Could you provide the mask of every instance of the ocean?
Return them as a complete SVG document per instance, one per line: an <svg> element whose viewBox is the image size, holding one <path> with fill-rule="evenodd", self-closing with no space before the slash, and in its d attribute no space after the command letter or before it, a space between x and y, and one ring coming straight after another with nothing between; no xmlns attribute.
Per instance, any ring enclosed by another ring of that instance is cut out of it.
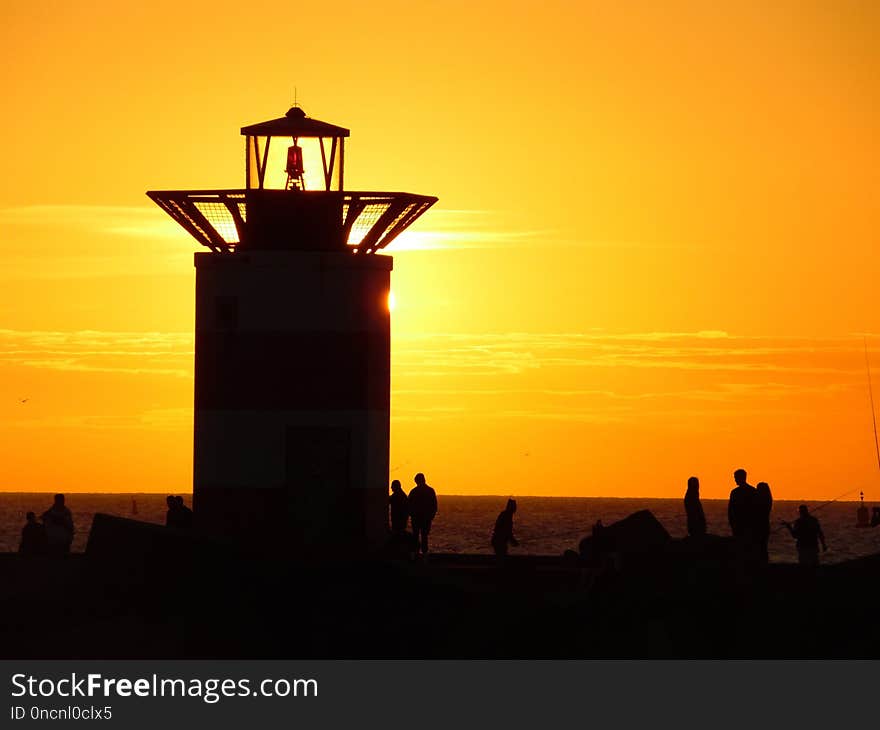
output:
<svg viewBox="0 0 880 730"><path fill-rule="evenodd" d="M566 549L576 549L580 539L589 533L594 522L600 518L607 525L638 510L649 509L674 538L687 535L682 499L617 498L517 497L518 509L514 523L514 533L521 543L511 554L559 555ZM484 496L452 496L439 494L439 512L430 533L431 549L438 552L490 553L489 539L496 517L506 504L506 497ZM73 551L84 551L93 515L98 512L165 524L165 494L95 493L72 493L67 496L67 504L73 514L76 529ZM855 527L857 502L836 502L824 506L815 513L822 525L829 548L822 560L831 563L880 552L880 528L860 529ZM45 493L0 493L0 551L16 551L27 510L40 514L51 506L53 495ZM794 541L782 528L771 535L769 550L772 562L796 562ZM703 500L709 531L721 535L729 535L726 516L727 500ZM775 501L771 518L774 529L780 519L796 519L798 501ZM185 495L185 501L190 504L190 495Z"/></svg>

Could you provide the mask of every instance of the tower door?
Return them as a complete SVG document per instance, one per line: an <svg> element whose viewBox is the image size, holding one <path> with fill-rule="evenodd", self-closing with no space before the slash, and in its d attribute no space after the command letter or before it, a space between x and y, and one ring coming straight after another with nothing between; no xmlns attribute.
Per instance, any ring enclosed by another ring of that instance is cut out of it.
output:
<svg viewBox="0 0 880 730"><path fill-rule="evenodd" d="M308 555L331 555L344 551L348 545L359 537L352 533L361 522L351 513L350 494L350 429L338 427L288 427L286 435L286 492L291 534L290 546L293 551Z"/></svg>

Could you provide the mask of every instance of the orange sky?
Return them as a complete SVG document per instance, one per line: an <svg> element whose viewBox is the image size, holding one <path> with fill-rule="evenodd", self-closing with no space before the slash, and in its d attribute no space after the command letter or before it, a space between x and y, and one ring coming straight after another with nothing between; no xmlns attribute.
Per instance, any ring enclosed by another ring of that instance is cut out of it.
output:
<svg viewBox="0 0 880 730"><path fill-rule="evenodd" d="M880 4L865 2L580 2L336 2L323 11L317 4L161 2L95 2L6 4L2 17L3 172L0 178L0 231L5 259L0 280L0 490L185 490L191 485L193 241L145 197L146 189L242 187L242 125L281 115L292 100L294 85L308 114L353 129L345 160L347 187L433 193L441 202L392 248L397 306L393 316L392 475L405 482L419 469L441 493L679 496L689 475L700 475L705 497L726 496L736 466L770 482L778 498L826 499L856 487L880 501L880 480L872 439L861 333L868 333L880 391L880 319L873 304L880 263L875 251L879 194Z"/></svg>

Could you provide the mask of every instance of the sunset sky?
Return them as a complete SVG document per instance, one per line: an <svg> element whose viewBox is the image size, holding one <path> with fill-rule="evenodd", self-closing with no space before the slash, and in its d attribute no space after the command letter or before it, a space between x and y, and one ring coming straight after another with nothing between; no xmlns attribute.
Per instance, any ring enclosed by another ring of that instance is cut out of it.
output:
<svg viewBox="0 0 880 730"><path fill-rule="evenodd" d="M700 476L704 497L726 497L737 466L770 483L777 498L823 500L861 487L869 501L880 502L863 345L866 335L880 393L880 256L875 252L880 208L880 3L839 0L783 2L456 2L223 3L3 2L0 53L4 68L0 204L0 490L182 492L191 488L195 242L144 195L147 189L242 188L244 143L239 127L282 115L296 96L308 114L353 130L346 154L346 187L437 195L441 201L387 251L395 256L392 358L392 476L408 486L417 470L442 494L678 496L690 475Z"/></svg>

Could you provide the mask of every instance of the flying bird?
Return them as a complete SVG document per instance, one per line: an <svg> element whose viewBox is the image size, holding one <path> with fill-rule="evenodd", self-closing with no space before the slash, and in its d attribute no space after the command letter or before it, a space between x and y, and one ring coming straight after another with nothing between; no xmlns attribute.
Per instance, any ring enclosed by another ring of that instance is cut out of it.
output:
<svg viewBox="0 0 880 730"><path fill-rule="evenodd" d="M22 404L26 403L31 399L27 398L23 398L22 400L21 398L19 402Z"/></svg>

